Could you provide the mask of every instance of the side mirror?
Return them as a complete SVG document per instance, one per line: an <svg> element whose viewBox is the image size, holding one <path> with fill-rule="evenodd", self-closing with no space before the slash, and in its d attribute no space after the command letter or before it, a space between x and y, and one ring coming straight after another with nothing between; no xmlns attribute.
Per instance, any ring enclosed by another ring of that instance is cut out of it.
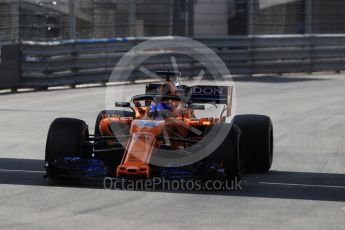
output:
<svg viewBox="0 0 345 230"><path fill-rule="evenodd" d="M130 102L115 102L115 107L119 107L130 108Z"/></svg>
<svg viewBox="0 0 345 230"><path fill-rule="evenodd" d="M205 106L203 105L192 105L194 104L190 105L187 107L194 110L205 110Z"/></svg>

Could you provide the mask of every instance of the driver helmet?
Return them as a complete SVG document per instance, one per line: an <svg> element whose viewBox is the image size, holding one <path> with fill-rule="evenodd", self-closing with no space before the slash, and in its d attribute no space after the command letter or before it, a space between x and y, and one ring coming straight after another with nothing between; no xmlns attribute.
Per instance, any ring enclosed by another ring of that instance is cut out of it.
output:
<svg viewBox="0 0 345 230"><path fill-rule="evenodd" d="M170 102L172 101L161 101L157 106L155 102L151 104L149 112L154 112L158 111L158 112L166 110L173 112L173 104ZM160 88L160 94L163 95L170 95L174 96L176 95L177 87L170 81L166 81Z"/></svg>

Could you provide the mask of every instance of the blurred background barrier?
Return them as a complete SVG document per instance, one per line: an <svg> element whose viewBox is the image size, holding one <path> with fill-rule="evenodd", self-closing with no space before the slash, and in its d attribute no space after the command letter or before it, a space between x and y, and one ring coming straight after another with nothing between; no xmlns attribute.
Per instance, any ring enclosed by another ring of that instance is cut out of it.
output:
<svg viewBox="0 0 345 230"><path fill-rule="evenodd" d="M259 36L238 36L219 38L194 38L212 49L222 58L232 74L280 74L287 73L329 71L340 71L345 70L345 35L263 35ZM21 67L21 85L27 87L45 87L59 85L73 85L85 83L107 82L113 69L124 54L137 44L147 39L145 38L116 38L114 39L72 40L56 42L22 42L21 47L22 56ZM197 76L203 68L197 61L185 55L176 54L176 50L167 50L163 52L159 49L151 50L155 55L140 65L153 72L159 69L172 69L171 55L175 57L180 70L185 77ZM139 71L140 67L127 66L125 71L131 71L131 81L148 78L145 74ZM146 55L145 53L134 53L135 56ZM161 42L171 37L162 38ZM205 78L208 75L206 71Z"/></svg>
<svg viewBox="0 0 345 230"><path fill-rule="evenodd" d="M129 50L147 37L166 36L185 36L195 38L215 50L233 74L275 74L297 72L336 71L344 70L345 3L343 0L170 0L0 0L0 47L2 47L2 56L18 57L16 60L1 62L0 67L0 89L22 87L46 87L54 85L72 85L91 82L105 82L119 59ZM184 76L197 76L201 68L195 61L185 56L175 55ZM171 68L171 61L168 55L161 54L143 64L149 69ZM20 48L21 54L5 47L12 45ZM134 69L133 78L142 78L143 74ZM113 37L120 37L120 39L108 39Z"/></svg>
<svg viewBox="0 0 345 230"><path fill-rule="evenodd" d="M14 89L19 88L21 87L20 70L20 48L19 44L0 44L0 89Z"/></svg>
<svg viewBox="0 0 345 230"><path fill-rule="evenodd" d="M0 41L28 40L37 41L65 40L72 39L118 37L141 36L212 36L245 35L280 34L345 33L345 1L340 0L199 0L0 0Z"/></svg>

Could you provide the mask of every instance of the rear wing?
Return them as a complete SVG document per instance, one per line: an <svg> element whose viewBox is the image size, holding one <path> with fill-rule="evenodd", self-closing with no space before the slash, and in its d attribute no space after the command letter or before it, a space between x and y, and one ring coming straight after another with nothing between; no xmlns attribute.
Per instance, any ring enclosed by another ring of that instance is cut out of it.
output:
<svg viewBox="0 0 345 230"><path fill-rule="evenodd" d="M230 86L207 86L201 85L203 86L193 86L189 88L188 93L193 103L203 103L222 104L229 104L227 103L231 100L232 94L232 87Z"/></svg>
<svg viewBox="0 0 345 230"><path fill-rule="evenodd" d="M231 116L232 110L232 103L233 87L231 86L209 86L202 85L198 86L193 86L189 88L188 94L192 102L192 103L211 104L222 104L227 105L227 116Z"/></svg>
<svg viewBox="0 0 345 230"><path fill-rule="evenodd" d="M180 86L178 87L180 90L185 92L185 96L189 97L192 103L209 104L223 104L228 106L228 110L227 112L229 117L231 115L233 88L232 86L216 86L200 85L190 87L184 86ZM146 94L156 95L159 94L159 89L162 84L148 84L146 87Z"/></svg>

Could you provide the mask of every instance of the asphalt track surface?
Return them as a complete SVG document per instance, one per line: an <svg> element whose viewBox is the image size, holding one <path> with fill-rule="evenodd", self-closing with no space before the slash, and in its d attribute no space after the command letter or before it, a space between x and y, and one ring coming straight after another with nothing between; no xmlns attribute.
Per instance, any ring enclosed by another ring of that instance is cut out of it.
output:
<svg viewBox="0 0 345 230"><path fill-rule="evenodd" d="M64 185L48 183L43 177L43 161L46 136L50 123L57 117L73 117L85 120L92 131L97 113L104 108L104 87L0 95L0 229L7 229L244 229L343 229L345 225L345 75L317 75L243 78L237 78L238 113L251 113L266 114L272 117L275 130L275 157L272 170L269 174L249 175L244 178L242 191L132 191L106 190L88 185L72 184ZM144 85L130 85L127 91L141 89Z"/></svg>

